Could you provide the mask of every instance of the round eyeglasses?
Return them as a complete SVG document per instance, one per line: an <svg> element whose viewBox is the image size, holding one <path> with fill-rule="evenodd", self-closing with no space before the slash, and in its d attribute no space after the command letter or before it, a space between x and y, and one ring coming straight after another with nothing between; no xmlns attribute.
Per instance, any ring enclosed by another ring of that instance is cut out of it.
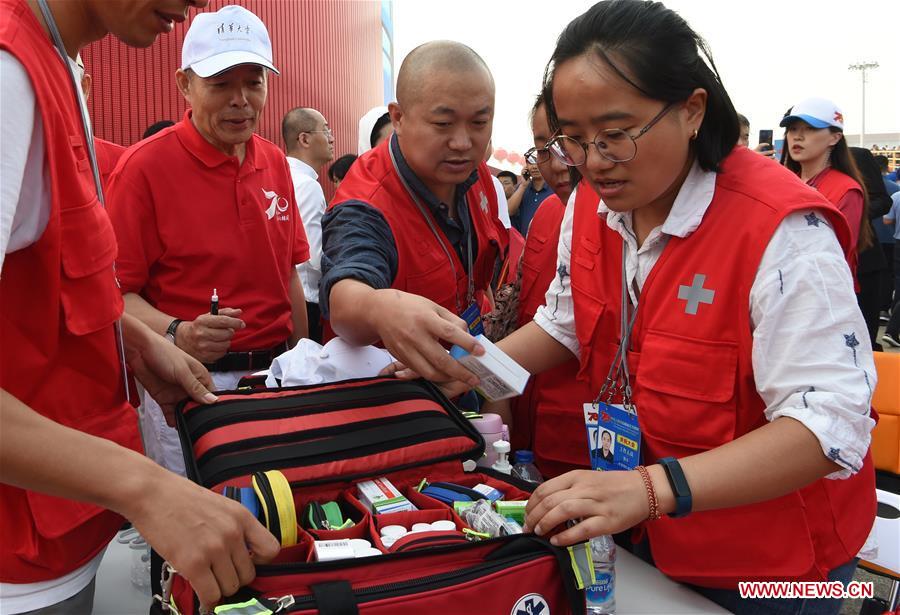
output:
<svg viewBox="0 0 900 615"><path fill-rule="evenodd" d="M616 163L628 162L635 158L637 151L636 141L647 132L658 122L674 107L676 103L671 103L666 106L645 126L634 136L622 129L608 129L599 131L591 142L602 157L609 161ZM552 155L568 166L578 167L586 162L589 149L589 144L564 135L560 135L550 140L546 147Z"/></svg>
<svg viewBox="0 0 900 615"><path fill-rule="evenodd" d="M548 146L540 148L532 147L524 153L524 157L527 163L532 164L543 164L549 161L551 157L551 153Z"/></svg>
<svg viewBox="0 0 900 615"><path fill-rule="evenodd" d="M299 135L305 133L309 134L314 133L321 133L328 137L333 137L333 131L326 125L322 130L318 130L300 131Z"/></svg>

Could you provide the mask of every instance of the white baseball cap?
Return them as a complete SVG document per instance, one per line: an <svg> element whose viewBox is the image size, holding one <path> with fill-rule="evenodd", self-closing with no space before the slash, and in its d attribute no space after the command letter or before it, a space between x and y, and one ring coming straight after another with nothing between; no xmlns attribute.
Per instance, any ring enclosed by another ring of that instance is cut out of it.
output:
<svg viewBox="0 0 900 615"><path fill-rule="evenodd" d="M796 104L782 120L779 126L784 127L796 120L801 120L818 129L833 127L843 130L844 126L843 112L832 101L822 98L814 97L805 99Z"/></svg>
<svg viewBox="0 0 900 615"><path fill-rule="evenodd" d="M182 69L192 69L194 73L203 78L218 74L238 65L247 64L259 65L279 74L272 62L273 58L272 46L266 26L256 15L241 6L230 5L222 8L218 11L197 14L190 26L183 43L182 52Z"/></svg>

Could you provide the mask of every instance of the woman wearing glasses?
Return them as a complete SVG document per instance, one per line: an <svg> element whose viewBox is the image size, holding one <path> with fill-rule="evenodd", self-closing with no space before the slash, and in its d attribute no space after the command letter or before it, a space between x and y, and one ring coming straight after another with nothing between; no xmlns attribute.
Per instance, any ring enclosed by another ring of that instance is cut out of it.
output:
<svg viewBox="0 0 900 615"><path fill-rule="evenodd" d="M636 470L607 472L573 471L542 484L529 501L527 527L544 535L574 519L579 523L553 537L553 543L568 544L638 526L644 527L655 565L672 578L687 583L734 612L838 612L840 600L747 602L738 597L739 580L849 580L874 518L874 476L868 451L872 421L868 407L876 377L865 325L857 308L844 250L851 249L848 225L836 208L775 162L737 147L738 118L703 41L682 18L659 3L612 0L599 3L569 25L560 36L544 80L552 119L561 133L549 143L552 154L579 170L601 201L598 209L581 191L564 218L559 245L558 273L533 321L502 341L499 346L534 374L575 356L594 400L626 405L639 425L641 441Z"/></svg>
<svg viewBox="0 0 900 615"><path fill-rule="evenodd" d="M568 361L534 377L523 394L512 401L511 411L517 428L513 431L512 444L514 448L525 448L534 451L536 465L544 478L557 476L569 470L590 467L590 458L586 447L581 406L584 398L590 395L585 384L576 378L578 363L574 356ZM524 154L529 164L537 166L554 194L543 201L532 219L521 263L521 270L517 328L531 322L537 309L544 303L547 290L557 273L557 249L562 219L573 190L573 183L580 179L578 171L551 154L547 146L552 136L543 93L537 99L531 113L534 146ZM597 195L588 188L583 188L593 200L596 208Z"/></svg>

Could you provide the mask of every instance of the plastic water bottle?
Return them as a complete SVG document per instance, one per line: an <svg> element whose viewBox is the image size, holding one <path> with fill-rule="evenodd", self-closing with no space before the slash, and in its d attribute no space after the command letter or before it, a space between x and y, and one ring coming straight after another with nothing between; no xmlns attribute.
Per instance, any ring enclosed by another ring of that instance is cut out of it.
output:
<svg viewBox="0 0 900 615"><path fill-rule="evenodd" d="M512 476L516 477L534 484L539 484L543 482L543 478L533 462L534 458L532 451L528 450L519 450L515 452L514 463L512 470Z"/></svg>
<svg viewBox="0 0 900 615"><path fill-rule="evenodd" d="M587 615L611 615L615 613L615 569L616 547L611 536L605 535L590 539L591 556L593 560L596 583L585 589L586 611Z"/></svg>
<svg viewBox="0 0 900 615"><path fill-rule="evenodd" d="M144 538L133 527L125 530L121 531L116 539L118 543L125 545L130 549L132 563L130 577L132 583L135 587L148 596L151 592L150 574L151 576L150 549Z"/></svg>

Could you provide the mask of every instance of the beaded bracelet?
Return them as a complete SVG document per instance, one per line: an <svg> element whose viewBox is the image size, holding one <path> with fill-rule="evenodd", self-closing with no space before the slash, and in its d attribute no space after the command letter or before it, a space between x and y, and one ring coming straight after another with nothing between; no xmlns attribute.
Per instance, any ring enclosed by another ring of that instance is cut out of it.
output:
<svg viewBox="0 0 900 615"><path fill-rule="evenodd" d="M659 509L658 498L647 469L646 467L641 465L636 467L636 469L640 475L646 489L649 507L649 513L648 520L653 521L658 520L661 516Z"/></svg>

